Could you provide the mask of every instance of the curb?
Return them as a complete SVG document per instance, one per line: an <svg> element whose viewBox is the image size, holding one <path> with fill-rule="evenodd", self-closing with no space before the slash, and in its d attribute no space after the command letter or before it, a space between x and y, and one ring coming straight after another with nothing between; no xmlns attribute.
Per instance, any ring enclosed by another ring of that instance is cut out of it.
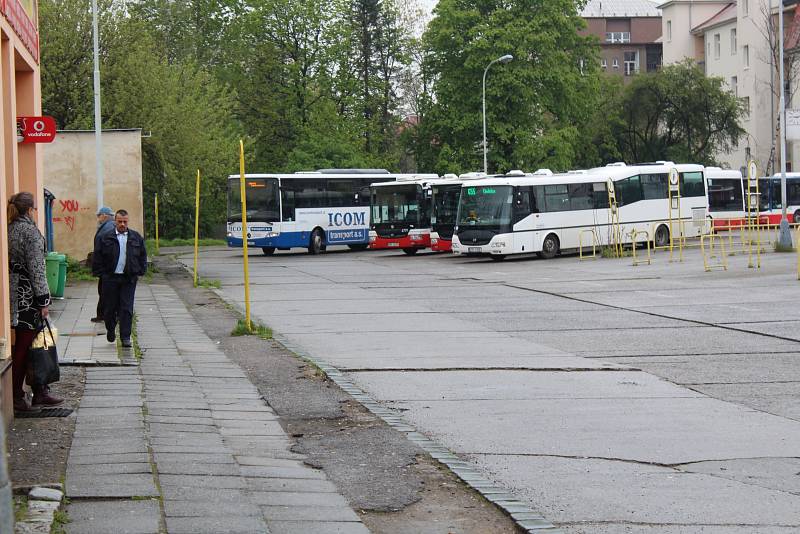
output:
<svg viewBox="0 0 800 534"><path fill-rule="evenodd" d="M419 432L401 416L381 405L346 377L344 373L324 360L313 357L287 339L283 334L276 333L273 329L273 339L297 356L319 368L332 381L366 409L396 430L405 434L408 439L417 445L434 459L446 467L468 486L505 512L522 529L529 534L565 534L560 529L526 504L518 499L506 489L485 478L480 472L450 450ZM222 293L222 289L208 288L219 298L230 305L239 313L243 315L244 311L238 303L229 301ZM191 274L187 266L182 266Z"/></svg>

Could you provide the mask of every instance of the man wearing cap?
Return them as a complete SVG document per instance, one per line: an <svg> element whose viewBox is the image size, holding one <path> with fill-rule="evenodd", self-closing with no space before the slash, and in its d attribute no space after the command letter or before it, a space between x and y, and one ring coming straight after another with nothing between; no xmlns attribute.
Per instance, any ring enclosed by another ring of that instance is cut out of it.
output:
<svg viewBox="0 0 800 534"><path fill-rule="evenodd" d="M114 214L113 210L107 206L102 206L97 212L97 229L94 238L94 249L98 248L100 236L105 233L114 229L114 221L113 223ZM90 320L94 323L100 323L104 322L103 313L103 302L102 277L98 275L98 302L96 310L96 315Z"/></svg>

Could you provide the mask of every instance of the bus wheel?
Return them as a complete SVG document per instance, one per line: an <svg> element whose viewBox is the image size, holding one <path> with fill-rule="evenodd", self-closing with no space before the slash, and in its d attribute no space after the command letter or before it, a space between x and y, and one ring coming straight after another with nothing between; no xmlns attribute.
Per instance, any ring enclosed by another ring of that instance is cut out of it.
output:
<svg viewBox="0 0 800 534"><path fill-rule="evenodd" d="M793 217L794 223L800 223L800 210L796 210L798 211L795 211Z"/></svg>
<svg viewBox="0 0 800 534"><path fill-rule="evenodd" d="M492 254L491 256L490 254L490 258L495 261L502 261L506 259L506 255L496 255Z"/></svg>
<svg viewBox="0 0 800 534"><path fill-rule="evenodd" d="M560 244L558 238L555 234L548 234L545 238L542 244L542 250L538 253L539 257L546 259L551 259L557 255L560 249Z"/></svg>
<svg viewBox="0 0 800 534"><path fill-rule="evenodd" d="M360 251L367 250L368 246L368 244L351 244L347 246L352 250L356 251Z"/></svg>
<svg viewBox="0 0 800 534"><path fill-rule="evenodd" d="M414 248L404 248L403 251L405 254L410 255L415 255L418 251L420 249Z"/></svg>
<svg viewBox="0 0 800 534"><path fill-rule="evenodd" d="M262 251L264 255L273 255L276 249L275 247L262 247Z"/></svg>
<svg viewBox="0 0 800 534"><path fill-rule="evenodd" d="M668 227L664 225L660 225L655 231L654 242L655 247L664 247L669 245L669 231Z"/></svg>
<svg viewBox="0 0 800 534"><path fill-rule="evenodd" d="M310 239L308 250L309 254L313 255L317 255L321 253L324 249L323 242L323 235L321 230L318 228L312 232Z"/></svg>

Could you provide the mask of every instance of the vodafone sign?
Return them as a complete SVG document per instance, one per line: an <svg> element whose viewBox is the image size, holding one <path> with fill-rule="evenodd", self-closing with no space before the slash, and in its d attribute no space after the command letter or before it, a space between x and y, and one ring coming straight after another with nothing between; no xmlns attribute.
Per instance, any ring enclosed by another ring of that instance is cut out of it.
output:
<svg viewBox="0 0 800 534"><path fill-rule="evenodd" d="M36 117L17 117L17 141L22 144L35 143L49 143L53 141L56 135L56 126L55 121L52 117L46 116L40 116Z"/></svg>

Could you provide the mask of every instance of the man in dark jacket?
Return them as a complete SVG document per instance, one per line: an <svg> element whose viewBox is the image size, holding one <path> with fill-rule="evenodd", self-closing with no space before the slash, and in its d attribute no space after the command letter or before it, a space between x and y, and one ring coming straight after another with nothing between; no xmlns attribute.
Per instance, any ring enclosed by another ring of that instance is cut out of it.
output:
<svg viewBox="0 0 800 534"><path fill-rule="evenodd" d="M112 342L116 341L115 329L119 320L120 335L123 347L130 347L135 291L138 278L146 273L147 258L144 240L139 233L128 228L128 213L124 210L117 210L114 220L114 230L102 234L94 250L92 268L94 274L101 277L104 308L103 314L107 331L107 341Z"/></svg>
<svg viewBox="0 0 800 534"><path fill-rule="evenodd" d="M104 206L97 211L97 229L94 238L94 249L98 248L99 240L101 234L114 230L114 213L110 207ZM104 322L103 315L102 282L102 277L98 277L98 302L95 317L91 319L92 322L99 323Z"/></svg>

